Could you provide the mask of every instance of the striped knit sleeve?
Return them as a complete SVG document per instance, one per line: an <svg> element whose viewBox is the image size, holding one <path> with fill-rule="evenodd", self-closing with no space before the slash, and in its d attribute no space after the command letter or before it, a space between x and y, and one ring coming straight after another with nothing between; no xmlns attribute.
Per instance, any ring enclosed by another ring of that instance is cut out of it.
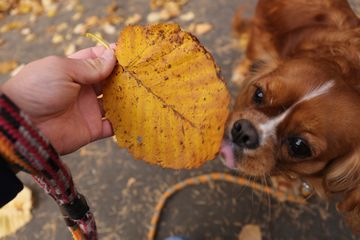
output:
<svg viewBox="0 0 360 240"><path fill-rule="evenodd" d="M59 155L47 139L37 129L32 123L28 116L24 113L5 95L0 95L0 184L0 208L4 204L12 199L23 187L21 183L13 172L23 171L32 175L34 179L57 203L63 215L64 219L74 238L75 239L81 239L77 236L84 236L85 239L93 240L97 239L96 224L92 213L84 196L79 193L75 186L69 170L65 164L61 161ZM6 197L1 196L4 193Z"/></svg>
<svg viewBox="0 0 360 240"><path fill-rule="evenodd" d="M48 157L49 154L44 151L51 146L43 136L33 127L31 122L27 115L22 112L6 95L0 95L0 154L6 161L10 168L16 172L19 171L24 171L37 176L38 170L33 166L39 165L40 158Z"/></svg>
<svg viewBox="0 0 360 240"><path fill-rule="evenodd" d="M35 160L36 151L39 149L39 143L34 139L36 130L32 127L29 119L20 111L16 105L11 102L5 95L0 95L0 185L0 207L1 207L16 197L17 193L23 189L23 185L19 179L17 178L15 173L19 171L25 171L31 174L37 174L37 170L33 168L28 160Z"/></svg>

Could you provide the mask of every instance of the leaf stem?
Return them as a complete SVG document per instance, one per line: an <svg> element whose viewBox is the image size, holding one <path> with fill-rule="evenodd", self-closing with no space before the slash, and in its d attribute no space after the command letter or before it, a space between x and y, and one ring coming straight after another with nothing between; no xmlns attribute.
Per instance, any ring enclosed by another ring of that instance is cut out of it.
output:
<svg viewBox="0 0 360 240"><path fill-rule="evenodd" d="M108 42L106 41L100 36L90 33L85 33L85 35L84 36L91 39L96 42L102 45L107 49L110 49L110 46Z"/></svg>

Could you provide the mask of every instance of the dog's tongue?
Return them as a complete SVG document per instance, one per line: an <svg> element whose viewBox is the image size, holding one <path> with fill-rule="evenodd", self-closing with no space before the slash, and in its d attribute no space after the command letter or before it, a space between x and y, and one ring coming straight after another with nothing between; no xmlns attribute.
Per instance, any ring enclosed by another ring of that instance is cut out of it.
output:
<svg viewBox="0 0 360 240"><path fill-rule="evenodd" d="M225 165L230 168L233 169L236 167L235 162L235 158L233 150L231 143L224 141L222 144L220 151L220 154L223 160Z"/></svg>

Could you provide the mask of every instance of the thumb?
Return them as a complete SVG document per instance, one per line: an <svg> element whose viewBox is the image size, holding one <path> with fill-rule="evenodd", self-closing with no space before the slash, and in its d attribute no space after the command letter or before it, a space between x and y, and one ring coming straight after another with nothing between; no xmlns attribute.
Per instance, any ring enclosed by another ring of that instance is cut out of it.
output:
<svg viewBox="0 0 360 240"><path fill-rule="evenodd" d="M105 49L101 55L94 58L78 59L72 59L68 58L69 63L67 68L68 72L66 73L70 75L72 80L81 84L93 84L98 83L108 77L112 71L116 63L116 60L113 49Z"/></svg>

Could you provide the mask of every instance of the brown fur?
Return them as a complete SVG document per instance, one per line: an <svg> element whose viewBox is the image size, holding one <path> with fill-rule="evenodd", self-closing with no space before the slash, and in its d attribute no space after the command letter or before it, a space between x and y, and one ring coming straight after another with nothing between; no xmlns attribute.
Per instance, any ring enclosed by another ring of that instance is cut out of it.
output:
<svg viewBox="0 0 360 240"><path fill-rule="evenodd" d="M338 206L355 232L360 232L360 86L360 21L345 0L259 0L255 16L252 22L245 64L261 63L255 71L248 73L241 86L234 110L229 119L229 129L233 126L234 122L244 118L250 120L260 133L259 126L288 109L313 89L329 81L334 81L335 85L328 93L295 106L290 115L277 127L275 137L267 139L258 149L246 151L239 157L237 166L239 170L258 176L278 171L295 174L311 183L320 195L329 196L335 193L344 195L344 199ZM310 143L313 153L310 159L299 160L289 156L288 151L282 140L291 134L299 134ZM255 106L251 99L257 86L265 90L265 103L261 106ZM245 32L238 16L233 25L241 32Z"/></svg>

